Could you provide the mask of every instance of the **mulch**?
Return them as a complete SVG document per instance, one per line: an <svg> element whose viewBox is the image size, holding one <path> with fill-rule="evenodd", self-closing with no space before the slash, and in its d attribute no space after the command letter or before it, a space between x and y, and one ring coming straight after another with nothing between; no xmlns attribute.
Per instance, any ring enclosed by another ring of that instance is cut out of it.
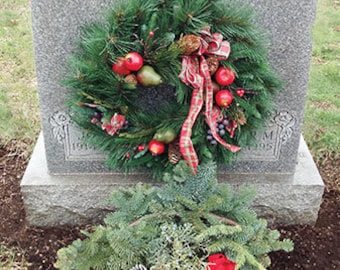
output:
<svg viewBox="0 0 340 270"><path fill-rule="evenodd" d="M55 261L57 250L69 244L74 240L83 237L79 230L91 228L91 224L84 226L64 226L56 228L46 228L27 226L25 219L25 212L22 195L20 191L20 183L27 165L27 161L22 154L13 147L0 145L0 252L5 247L15 251L7 256L5 252L0 253L0 269L5 260L13 260L12 269L46 270L55 269L53 265ZM270 254L272 262L270 270L298 269L323 270L340 269L340 190L339 186L340 180L340 158L326 157L322 163L318 164L319 169L327 188L324 195L316 226L306 225L275 226L281 233L282 237L291 239L295 244L294 252L286 253L281 251Z"/></svg>

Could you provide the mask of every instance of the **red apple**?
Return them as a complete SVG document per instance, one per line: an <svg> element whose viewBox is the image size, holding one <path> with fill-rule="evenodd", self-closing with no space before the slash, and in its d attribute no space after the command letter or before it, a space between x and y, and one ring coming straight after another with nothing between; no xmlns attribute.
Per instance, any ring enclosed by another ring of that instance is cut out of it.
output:
<svg viewBox="0 0 340 270"><path fill-rule="evenodd" d="M137 71L143 66L143 62L144 62L142 57L139 53L135 52L129 52L125 57L124 63L126 68L130 70L131 71Z"/></svg>
<svg viewBox="0 0 340 270"><path fill-rule="evenodd" d="M148 145L148 149L152 155L158 155L162 154L165 150L165 144L156 140L152 139L149 143Z"/></svg>
<svg viewBox="0 0 340 270"><path fill-rule="evenodd" d="M235 78L235 74L233 70L229 68L221 66L217 71L215 75L215 78L218 84L222 86L226 86L230 85L234 82Z"/></svg>
<svg viewBox="0 0 340 270"><path fill-rule="evenodd" d="M227 107L232 103L233 97L232 93L228 90L220 90L220 91L216 93L215 98L216 104L221 107Z"/></svg>
<svg viewBox="0 0 340 270"><path fill-rule="evenodd" d="M117 57L115 62L112 66L112 69L114 73L121 75L127 75L131 73L131 71L125 67L124 61L125 63L125 58L123 57Z"/></svg>

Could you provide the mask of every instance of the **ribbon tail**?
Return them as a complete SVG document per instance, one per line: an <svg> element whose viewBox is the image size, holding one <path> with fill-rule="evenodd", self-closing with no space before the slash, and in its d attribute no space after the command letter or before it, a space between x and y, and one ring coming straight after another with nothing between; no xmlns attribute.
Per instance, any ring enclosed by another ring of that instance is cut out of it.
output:
<svg viewBox="0 0 340 270"><path fill-rule="evenodd" d="M196 174L199 161L198 157L193 146L191 138L192 132L192 128L200 112L203 105L203 89L204 88L200 87L193 90L192 98L188 116L187 117L182 126L180 138L180 150L182 155L184 159L192 170L194 175Z"/></svg>
<svg viewBox="0 0 340 270"><path fill-rule="evenodd" d="M192 174L196 174L198 166L199 160L192 143L190 136L181 136L179 141L180 147L180 151L182 155L182 156L188 165L192 170ZM184 129L188 129L190 125L189 121L185 121L182 127L182 131Z"/></svg>
<svg viewBox="0 0 340 270"><path fill-rule="evenodd" d="M225 147L225 148L234 153L238 152L241 148L241 147L229 144L222 139L216 131L215 129L215 125L212 125L213 128L211 128L212 132L212 136L216 139L215 140Z"/></svg>

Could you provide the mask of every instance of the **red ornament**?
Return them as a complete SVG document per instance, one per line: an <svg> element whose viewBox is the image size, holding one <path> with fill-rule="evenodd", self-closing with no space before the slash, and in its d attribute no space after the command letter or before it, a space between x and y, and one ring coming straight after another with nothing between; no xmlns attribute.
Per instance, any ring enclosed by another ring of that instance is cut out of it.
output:
<svg viewBox="0 0 340 270"><path fill-rule="evenodd" d="M220 254L213 254L208 257L208 260L209 264L206 269L207 270L235 270L236 268L236 263L232 261L230 261L224 254L218 253Z"/></svg>
<svg viewBox="0 0 340 270"><path fill-rule="evenodd" d="M215 98L216 104L221 107L227 107L231 104L233 100L233 96L231 92L228 90L221 90L216 93Z"/></svg>
<svg viewBox="0 0 340 270"><path fill-rule="evenodd" d="M112 64L112 69L114 73L121 75L127 75L131 73L131 71L125 67L124 61L125 63L125 58L123 57L118 57L113 65Z"/></svg>
<svg viewBox="0 0 340 270"><path fill-rule="evenodd" d="M239 97L243 97L245 93L245 90L243 89L237 89L236 92Z"/></svg>
<svg viewBox="0 0 340 270"><path fill-rule="evenodd" d="M128 160L131 156L131 155L128 151L128 154L127 152L125 156Z"/></svg>
<svg viewBox="0 0 340 270"><path fill-rule="evenodd" d="M153 37L154 36L154 32L152 31L149 32L149 37Z"/></svg>
<svg viewBox="0 0 340 270"><path fill-rule="evenodd" d="M226 86L230 85L234 82L235 78L235 74L234 71L229 68L222 66L217 71L215 75L215 78L218 84L222 86Z"/></svg>
<svg viewBox="0 0 340 270"><path fill-rule="evenodd" d="M164 153L165 149L165 144L156 140L152 139L149 143L148 145L148 149L152 155L159 155L163 153Z"/></svg>
<svg viewBox="0 0 340 270"><path fill-rule="evenodd" d="M144 62L142 57L139 53L135 52L129 52L125 57L124 64L127 69L131 71L137 71L142 67Z"/></svg>

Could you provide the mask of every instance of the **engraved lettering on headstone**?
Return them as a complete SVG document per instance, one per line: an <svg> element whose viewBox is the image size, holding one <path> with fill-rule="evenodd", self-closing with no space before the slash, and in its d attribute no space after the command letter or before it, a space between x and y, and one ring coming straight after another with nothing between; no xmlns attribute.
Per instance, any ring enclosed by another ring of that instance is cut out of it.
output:
<svg viewBox="0 0 340 270"><path fill-rule="evenodd" d="M266 129L263 133L254 132L253 135L256 143L252 146L243 149L242 154L241 160L252 160L271 161L275 161L279 159L281 148L291 137L293 132L293 128L296 123L296 119L294 113L286 111L280 111L272 115Z"/></svg>
<svg viewBox="0 0 340 270"><path fill-rule="evenodd" d="M67 113L63 112L57 112L50 118L49 122L52 127L52 131L53 135L57 142L64 145L65 160L72 161L84 161L88 160L101 161L105 159L105 154L97 150L92 146L84 142L85 133L81 132L72 122L70 117Z"/></svg>
<svg viewBox="0 0 340 270"><path fill-rule="evenodd" d="M70 123L67 127L66 138L64 146L65 150L65 159L71 161L86 161L90 160L97 161L101 161L105 160L106 155L95 148L95 147L84 142L84 136L86 136L84 132L80 131L74 124Z"/></svg>
<svg viewBox="0 0 340 270"><path fill-rule="evenodd" d="M285 111L279 111L272 115L266 129L263 133L253 132L253 136L256 143L252 146L247 147L243 149L241 159L242 161L250 160L271 161L275 161L279 159L281 148L291 137L293 132L293 128L297 122L293 112ZM92 160L97 161L101 161L105 160L106 154L97 150L94 147L84 142L85 133L81 132L72 122L67 114L63 112L56 112L50 119L53 135L59 143L64 144L65 160L74 161L87 161Z"/></svg>

